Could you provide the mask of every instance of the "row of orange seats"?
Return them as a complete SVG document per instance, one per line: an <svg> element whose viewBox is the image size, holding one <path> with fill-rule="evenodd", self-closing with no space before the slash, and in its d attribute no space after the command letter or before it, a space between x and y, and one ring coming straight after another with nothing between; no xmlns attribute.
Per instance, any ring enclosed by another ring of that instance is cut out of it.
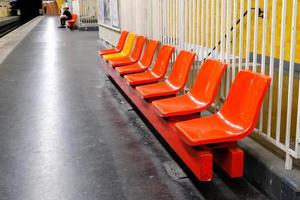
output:
<svg viewBox="0 0 300 200"><path fill-rule="evenodd" d="M153 40L147 41L146 36L138 36L134 33L129 33L123 30L116 48L101 50L99 52L103 59L110 63L112 67L131 84L142 97L153 104L158 114L163 117L172 117L188 115L201 112L209 107L215 100L221 81L227 66L228 65L217 60L207 59L203 62L194 85L187 94L176 96L179 92L183 90L186 84L190 70L195 59L195 53L183 50L179 52L168 77L164 79L168 68L171 56L175 49L174 47L163 44L159 47L159 41ZM223 106L217 113L211 116L176 122L175 126L180 136L187 144L192 146L230 142L234 142L243 138L251 133L255 127L263 100L271 81L270 77L244 70L241 70L238 74L232 85L225 102ZM152 67L152 61L158 48L158 51Z"/></svg>

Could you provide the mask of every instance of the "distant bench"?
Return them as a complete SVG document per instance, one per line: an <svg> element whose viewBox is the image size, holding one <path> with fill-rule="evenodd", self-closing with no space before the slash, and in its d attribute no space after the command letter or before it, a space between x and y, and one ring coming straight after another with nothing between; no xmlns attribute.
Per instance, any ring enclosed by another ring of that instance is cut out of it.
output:
<svg viewBox="0 0 300 200"><path fill-rule="evenodd" d="M78 16L77 14L72 14L72 19L70 20L66 20L67 27L71 29L72 31L75 27L75 26Z"/></svg>

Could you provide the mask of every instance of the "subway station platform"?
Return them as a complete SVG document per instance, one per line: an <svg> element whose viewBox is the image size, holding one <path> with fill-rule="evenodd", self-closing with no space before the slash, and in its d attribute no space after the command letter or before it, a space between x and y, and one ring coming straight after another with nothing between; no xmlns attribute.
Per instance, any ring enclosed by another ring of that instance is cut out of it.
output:
<svg viewBox="0 0 300 200"><path fill-rule="evenodd" d="M7 55L0 65L0 199L26 200L57 199L71 200L120 199L136 200L143 199L156 200L179 199L267 199L264 195L244 179L230 179L216 169L214 181L207 183L200 183L178 166L177 159L149 129L99 67L99 59L97 53L97 46L98 32L74 31L57 28L59 21L57 17L46 17L25 26L34 26L24 35L24 31L20 42L11 46L12 50Z"/></svg>

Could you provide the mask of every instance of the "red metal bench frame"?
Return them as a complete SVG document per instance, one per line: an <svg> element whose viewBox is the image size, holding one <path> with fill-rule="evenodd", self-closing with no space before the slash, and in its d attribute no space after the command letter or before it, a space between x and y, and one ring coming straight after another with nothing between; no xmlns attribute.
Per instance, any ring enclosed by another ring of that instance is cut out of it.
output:
<svg viewBox="0 0 300 200"><path fill-rule="evenodd" d="M100 66L111 78L119 88L130 100L133 105L142 113L145 118L170 146L200 181L210 181L213 177L213 160L217 164L232 178L240 177L243 175L244 153L236 144L236 142L211 145L206 145L199 147L194 147L187 144L178 135L174 124L185 119L199 118L199 115L192 115L184 117L180 117L170 120L166 120L158 115L155 110L153 105L140 97L136 90L132 86L128 85L127 81L120 76L118 72L114 70L111 66L102 59L100 59Z"/></svg>

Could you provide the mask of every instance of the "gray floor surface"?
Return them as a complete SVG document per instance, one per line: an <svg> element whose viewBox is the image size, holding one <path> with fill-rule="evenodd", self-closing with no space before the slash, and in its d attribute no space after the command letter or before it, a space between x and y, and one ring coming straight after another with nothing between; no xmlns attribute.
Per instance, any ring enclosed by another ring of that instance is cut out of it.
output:
<svg viewBox="0 0 300 200"><path fill-rule="evenodd" d="M96 52L98 32L71 31L67 29L58 29L58 17L47 17L42 20L4 61L0 66L0 199L24 200L57 200L61 199L72 200L111 200L126 199L130 200L189 199L266 199L263 195L250 185L244 179L232 180L223 175L216 174L213 183L200 183L183 176L170 155L124 99L99 67L99 59Z"/></svg>

